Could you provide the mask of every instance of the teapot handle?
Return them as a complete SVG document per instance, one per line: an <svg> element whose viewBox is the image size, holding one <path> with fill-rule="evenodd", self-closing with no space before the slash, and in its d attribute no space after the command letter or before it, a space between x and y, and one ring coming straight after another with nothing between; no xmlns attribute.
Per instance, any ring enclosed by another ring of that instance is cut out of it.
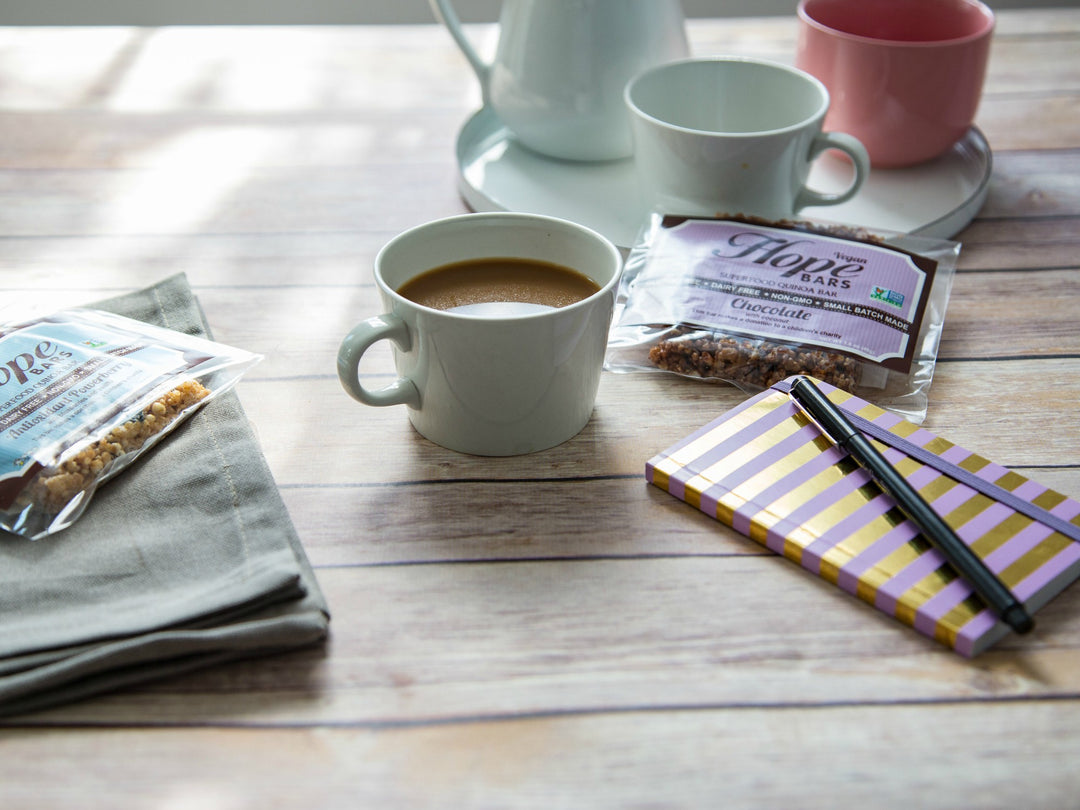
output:
<svg viewBox="0 0 1080 810"><path fill-rule="evenodd" d="M449 0L429 0L430 5L437 20L447 28L472 67L477 76L480 83L484 104L487 105L489 78L491 66L483 61L462 30L459 19Z"/></svg>

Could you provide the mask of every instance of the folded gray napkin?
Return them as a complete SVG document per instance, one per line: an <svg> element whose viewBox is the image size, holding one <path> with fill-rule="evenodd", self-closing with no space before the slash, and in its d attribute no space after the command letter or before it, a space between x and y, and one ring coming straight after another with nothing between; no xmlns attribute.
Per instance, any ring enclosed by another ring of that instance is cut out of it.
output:
<svg viewBox="0 0 1080 810"><path fill-rule="evenodd" d="M215 663L312 644L326 638L329 618L325 602L254 435L234 393L227 392L208 403L143 458L98 490L86 512L71 528L34 542L0 531L0 715L13 715ZM210 336L202 312L183 275L175 276L145 290L89 305L193 335Z"/></svg>

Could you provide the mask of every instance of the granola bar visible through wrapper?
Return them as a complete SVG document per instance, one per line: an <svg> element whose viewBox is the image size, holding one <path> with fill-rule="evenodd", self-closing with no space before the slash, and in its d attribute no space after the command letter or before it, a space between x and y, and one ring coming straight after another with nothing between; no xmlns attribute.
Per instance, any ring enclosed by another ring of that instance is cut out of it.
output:
<svg viewBox="0 0 1080 810"><path fill-rule="evenodd" d="M49 513L59 514L70 501L87 488L95 479L107 477L112 465L128 455L140 451L148 440L167 431L175 421L209 395L210 391L197 381L188 380L156 399L131 419L110 430L107 435L65 456L55 467L42 469L30 486L29 501L39 501Z"/></svg>
<svg viewBox="0 0 1080 810"><path fill-rule="evenodd" d="M648 354L649 359L657 368L688 376L711 377L727 380L748 388L766 388L794 374L807 374L849 391L856 387L861 377L861 366L854 359L838 353L722 335L680 326L653 345Z"/></svg>
<svg viewBox="0 0 1080 810"><path fill-rule="evenodd" d="M84 512L96 489L154 446L212 397L232 387L245 370L261 359L259 355L104 312L76 309L0 328L0 498L0 529L36 539L68 527Z"/></svg>
<svg viewBox="0 0 1080 810"><path fill-rule="evenodd" d="M861 228L790 221L771 222L749 217L705 218L654 214L629 256L621 282L605 366L611 371L663 371L694 378L724 380L752 394L794 374L807 374L865 398L917 422L926 417L927 395L959 249L958 243L900 234L875 234Z"/></svg>

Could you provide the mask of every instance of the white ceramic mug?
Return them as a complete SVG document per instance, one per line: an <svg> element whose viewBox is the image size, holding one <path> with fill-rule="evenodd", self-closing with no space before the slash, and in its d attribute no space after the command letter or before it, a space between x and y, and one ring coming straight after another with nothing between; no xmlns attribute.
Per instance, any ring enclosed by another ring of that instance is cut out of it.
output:
<svg viewBox="0 0 1080 810"><path fill-rule="evenodd" d="M544 155L571 160L594 161L629 157L632 149L629 119L622 101L622 89L632 76L651 65L688 55L684 16L679 0L502 0L498 43L493 60L484 61L463 31L450 0L428 0L437 19L444 23L468 60L480 82L484 103L523 145Z"/></svg>
<svg viewBox="0 0 1080 810"><path fill-rule="evenodd" d="M345 338L338 353L338 375L347 393L369 406L407 405L410 422L425 437L454 451L487 456L517 455L549 448L574 437L587 423L594 408L622 262L620 251L604 237L581 225L556 218L516 213L463 214L404 231L384 246L375 259L374 275L386 312L361 322ZM600 290L575 304L528 315L483 317L438 310L417 304L397 293L404 283L430 269L475 258L529 258L570 267L593 280ZM364 352L379 340L391 340L398 379L382 388L370 389L359 380L358 365Z"/></svg>
<svg viewBox="0 0 1080 810"><path fill-rule="evenodd" d="M770 61L735 57L683 59L647 70L628 83L624 94L633 125L636 167L646 205L666 213L704 215L745 214L777 219L791 216L804 207L840 204L853 197L870 173L868 153L853 135L821 131L829 105L829 94L822 82L798 69ZM841 193L824 193L806 187L812 162L831 148L847 153L853 168L852 183Z"/></svg>

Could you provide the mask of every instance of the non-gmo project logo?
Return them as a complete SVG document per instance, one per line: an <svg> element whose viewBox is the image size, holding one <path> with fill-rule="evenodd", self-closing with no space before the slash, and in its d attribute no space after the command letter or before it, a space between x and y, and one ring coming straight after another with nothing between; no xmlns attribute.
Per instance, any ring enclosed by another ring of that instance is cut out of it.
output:
<svg viewBox="0 0 1080 810"><path fill-rule="evenodd" d="M878 286L872 288L870 295L871 300L879 301L893 306L899 309L903 307L905 296L899 292Z"/></svg>

